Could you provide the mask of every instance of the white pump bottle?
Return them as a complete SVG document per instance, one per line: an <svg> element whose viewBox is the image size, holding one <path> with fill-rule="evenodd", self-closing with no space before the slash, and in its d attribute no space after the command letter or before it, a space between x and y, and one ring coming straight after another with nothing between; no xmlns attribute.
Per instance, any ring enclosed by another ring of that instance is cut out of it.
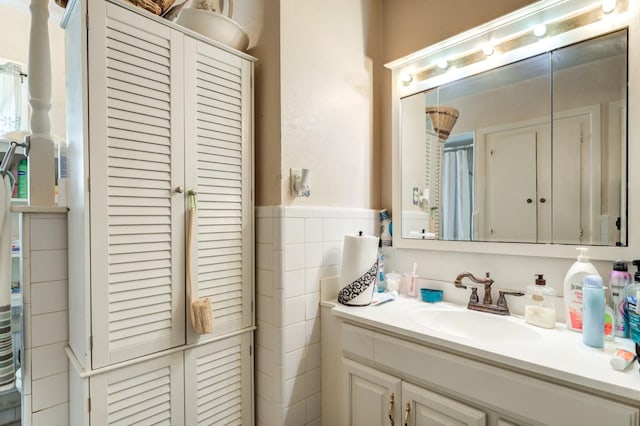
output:
<svg viewBox="0 0 640 426"><path fill-rule="evenodd" d="M584 247L577 247L578 254L577 260L570 268L564 278L564 299L565 313L567 328L574 331L582 332L583 310L583 280L586 275L599 275L597 270L590 261L587 255L588 248Z"/></svg>

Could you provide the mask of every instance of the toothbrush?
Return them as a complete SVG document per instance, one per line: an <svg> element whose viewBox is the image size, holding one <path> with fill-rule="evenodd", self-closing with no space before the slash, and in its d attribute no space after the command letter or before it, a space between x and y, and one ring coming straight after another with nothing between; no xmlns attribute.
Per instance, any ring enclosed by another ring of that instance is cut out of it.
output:
<svg viewBox="0 0 640 426"><path fill-rule="evenodd" d="M412 297L416 295L415 286L416 275L417 267L417 262L414 262L413 267L413 271L410 280L408 292L408 295Z"/></svg>

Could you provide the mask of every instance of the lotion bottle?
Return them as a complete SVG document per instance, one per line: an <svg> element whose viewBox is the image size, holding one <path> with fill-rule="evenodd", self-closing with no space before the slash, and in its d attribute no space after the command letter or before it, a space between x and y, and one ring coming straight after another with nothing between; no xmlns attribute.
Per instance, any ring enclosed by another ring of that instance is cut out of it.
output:
<svg viewBox="0 0 640 426"><path fill-rule="evenodd" d="M535 285L528 286L526 290L525 321L530 324L545 328L556 328L555 295L555 289L546 286L546 282L542 274L536 274Z"/></svg>
<svg viewBox="0 0 640 426"><path fill-rule="evenodd" d="M564 278L564 296L565 316L568 329L573 331L582 332L583 326L583 279L588 275L599 275L597 270L590 261L586 253L588 249L584 247L577 247L578 254L576 262L570 268Z"/></svg>

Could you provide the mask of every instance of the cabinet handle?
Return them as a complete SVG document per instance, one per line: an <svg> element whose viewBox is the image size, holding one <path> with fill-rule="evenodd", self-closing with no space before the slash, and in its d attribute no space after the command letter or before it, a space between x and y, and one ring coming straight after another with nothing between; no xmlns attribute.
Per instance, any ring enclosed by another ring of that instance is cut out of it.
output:
<svg viewBox="0 0 640 426"><path fill-rule="evenodd" d="M394 426L395 423L393 417L393 408L394 402L395 396L394 398L394 393L391 393L389 400L388 411L388 416L390 423L391 426Z"/></svg>
<svg viewBox="0 0 640 426"><path fill-rule="evenodd" d="M175 188L175 192L178 193L182 193L184 192L184 188L181 186L179 186Z"/></svg>
<svg viewBox="0 0 640 426"><path fill-rule="evenodd" d="M408 426L408 422L411 408L411 403L409 402L407 402L405 411L404 420L404 425L407 426Z"/></svg>

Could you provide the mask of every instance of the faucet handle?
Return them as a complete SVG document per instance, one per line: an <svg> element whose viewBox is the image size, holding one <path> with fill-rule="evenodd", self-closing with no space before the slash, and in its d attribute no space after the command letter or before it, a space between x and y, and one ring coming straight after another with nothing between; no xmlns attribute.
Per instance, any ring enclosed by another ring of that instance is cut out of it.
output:
<svg viewBox="0 0 640 426"><path fill-rule="evenodd" d="M525 293L521 291L513 290L499 290L499 297L496 304L498 306L505 309L508 313L508 309L507 302L505 296L506 295L520 296L524 296Z"/></svg>
<svg viewBox="0 0 640 426"><path fill-rule="evenodd" d="M470 303L478 303L479 301L479 297L477 291L477 287L471 287L472 291L470 295L469 302Z"/></svg>

